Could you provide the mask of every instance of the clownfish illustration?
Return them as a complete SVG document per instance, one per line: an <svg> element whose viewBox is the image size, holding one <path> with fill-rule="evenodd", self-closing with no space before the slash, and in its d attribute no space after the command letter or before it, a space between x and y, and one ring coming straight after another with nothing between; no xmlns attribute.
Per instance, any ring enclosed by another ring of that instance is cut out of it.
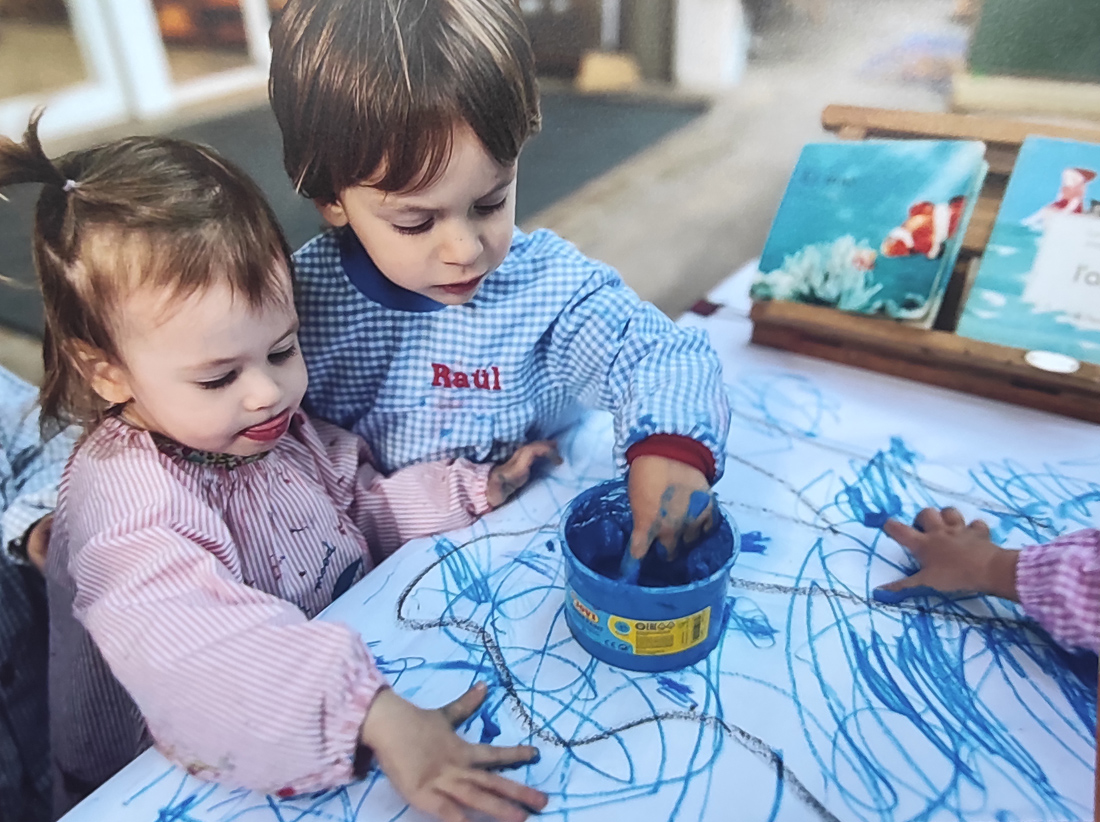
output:
<svg viewBox="0 0 1100 822"><path fill-rule="evenodd" d="M917 202L910 207L907 218L899 227L892 229L881 245L881 253L887 257L899 257L921 254L932 260L942 255L944 242L956 233L965 206L966 198L960 195L953 198L947 203Z"/></svg>
<svg viewBox="0 0 1100 822"><path fill-rule="evenodd" d="M1057 212L1080 214L1085 212L1086 208L1085 196L1088 185L1098 176L1094 170L1078 167L1070 167L1063 170L1057 199L1040 209L1035 213L1021 221L1025 226L1037 230L1043 230L1047 216Z"/></svg>

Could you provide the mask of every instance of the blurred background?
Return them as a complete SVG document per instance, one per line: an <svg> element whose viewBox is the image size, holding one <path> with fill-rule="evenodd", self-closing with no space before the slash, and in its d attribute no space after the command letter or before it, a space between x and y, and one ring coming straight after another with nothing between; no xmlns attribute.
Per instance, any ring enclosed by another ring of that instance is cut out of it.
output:
<svg viewBox="0 0 1100 822"><path fill-rule="evenodd" d="M829 102L926 111L978 111L1047 118L1100 119L1100 22L1096 0L679 0L519 0L534 42L544 98L544 131L523 151L517 217L522 227L548 226L620 270L629 285L675 317L741 264L758 255L801 145L824 138L819 113ZM0 133L18 137L34 107L47 106L41 130L53 154L128 133L168 133L213 145L254 175L272 201L295 247L321 228L315 209L292 192L280 165L280 141L266 101L267 31L284 0L0 0ZM26 186L8 192L10 203L0 202L0 361L33 381L40 377L38 342L42 318L30 261L30 207L37 192Z"/></svg>

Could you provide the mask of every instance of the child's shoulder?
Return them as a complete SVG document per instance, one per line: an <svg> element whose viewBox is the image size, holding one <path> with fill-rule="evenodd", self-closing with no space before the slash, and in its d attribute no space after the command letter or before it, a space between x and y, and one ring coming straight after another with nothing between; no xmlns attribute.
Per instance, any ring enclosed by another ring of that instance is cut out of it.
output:
<svg viewBox="0 0 1100 822"><path fill-rule="evenodd" d="M101 422L82 439L75 450L73 462L89 468L103 464L119 464L146 461L157 451L148 432L127 423L113 416L109 416Z"/></svg>
<svg viewBox="0 0 1100 822"><path fill-rule="evenodd" d="M107 418L78 444L67 469L63 485L69 497L84 504L120 512L136 504L145 504L156 499L166 499L174 495L178 482L166 468L149 433L114 418Z"/></svg>
<svg viewBox="0 0 1100 822"><path fill-rule="evenodd" d="M311 239L293 253L292 258L298 275L307 275L321 271L331 271L332 267L341 267L341 259L339 229L329 229Z"/></svg>
<svg viewBox="0 0 1100 822"><path fill-rule="evenodd" d="M358 464L358 455L365 442L360 436L318 417L312 417L300 408L293 418L289 434L281 440L278 449L287 450L293 447L296 461L324 468L334 467L354 477Z"/></svg>
<svg viewBox="0 0 1100 822"><path fill-rule="evenodd" d="M518 280L532 280L545 283L551 280L572 282L578 286L582 283L594 279L601 282L619 282L618 274L609 266L586 256L572 243L548 229L542 228L526 233L516 227L513 232L512 242L509 252L498 272Z"/></svg>
<svg viewBox="0 0 1100 822"><path fill-rule="evenodd" d="M597 264L584 256L574 244L563 238L550 229L539 228L526 232L515 226L510 249L505 262L519 262L547 264L557 261L585 262L591 265Z"/></svg>

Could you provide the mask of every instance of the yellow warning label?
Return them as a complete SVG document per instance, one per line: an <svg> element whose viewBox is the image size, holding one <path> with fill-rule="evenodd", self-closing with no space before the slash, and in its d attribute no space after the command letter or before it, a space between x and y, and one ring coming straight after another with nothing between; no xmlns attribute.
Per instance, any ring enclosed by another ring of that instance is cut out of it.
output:
<svg viewBox="0 0 1100 822"><path fill-rule="evenodd" d="M636 655L670 655L692 648L705 640L708 634L711 608L709 606L699 612L672 620L648 621L629 619L611 615L608 620L608 627L613 635L624 642L629 643Z"/></svg>

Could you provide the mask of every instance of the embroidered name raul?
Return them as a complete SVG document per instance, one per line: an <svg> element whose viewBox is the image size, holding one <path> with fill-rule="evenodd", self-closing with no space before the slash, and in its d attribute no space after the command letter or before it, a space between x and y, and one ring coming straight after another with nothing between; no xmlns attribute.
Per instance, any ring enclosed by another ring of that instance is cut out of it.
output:
<svg viewBox="0 0 1100 822"><path fill-rule="evenodd" d="M616 416L614 457L621 468L630 445L656 433L676 434L699 441L711 450L720 474L730 413L718 359L701 330L678 327L652 305L643 303L610 267L584 257L575 247L544 229L527 236L517 229L507 258L467 304L425 306L405 295L400 301L351 233L338 231L320 236L296 254L296 301L302 321L299 339L311 378L304 406L314 415L360 434L369 444L381 470L387 473L414 462L465 458L478 462L507 460L521 444L556 434L584 406L612 412ZM353 241L359 262L344 253Z"/></svg>
<svg viewBox="0 0 1100 822"><path fill-rule="evenodd" d="M500 369L496 366L490 366L486 368L479 368L469 372L453 368L447 365L433 362L431 387L454 388L470 388L497 391L502 391Z"/></svg>

